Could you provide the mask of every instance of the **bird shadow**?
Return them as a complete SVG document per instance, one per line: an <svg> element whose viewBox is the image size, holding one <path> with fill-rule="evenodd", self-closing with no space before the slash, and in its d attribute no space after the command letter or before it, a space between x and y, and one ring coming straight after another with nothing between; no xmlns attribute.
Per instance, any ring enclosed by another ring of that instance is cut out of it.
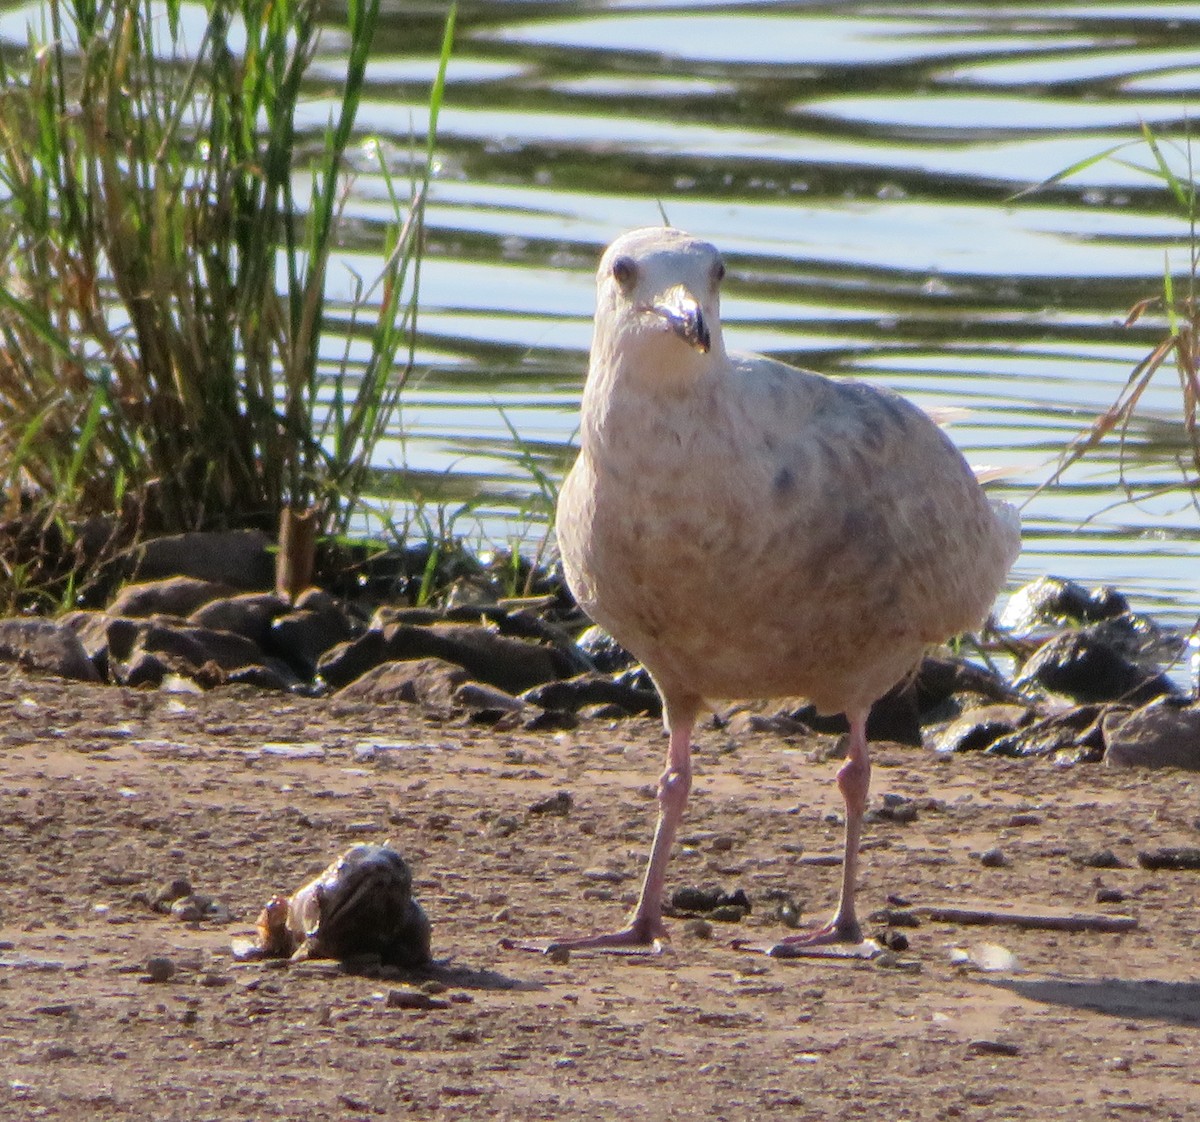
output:
<svg viewBox="0 0 1200 1122"><path fill-rule="evenodd" d="M536 981L516 978L495 970L471 967L445 959L437 960L418 971L413 971L414 977L441 982L448 987L467 990L531 992L546 989L545 984Z"/></svg>
<svg viewBox="0 0 1200 1122"><path fill-rule="evenodd" d="M1183 1025L1200 1026L1200 982L1153 979L1134 980L1113 978L988 978L981 981L1033 1001L1091 1011L1115 1017L1165 1021Z"/></svg>

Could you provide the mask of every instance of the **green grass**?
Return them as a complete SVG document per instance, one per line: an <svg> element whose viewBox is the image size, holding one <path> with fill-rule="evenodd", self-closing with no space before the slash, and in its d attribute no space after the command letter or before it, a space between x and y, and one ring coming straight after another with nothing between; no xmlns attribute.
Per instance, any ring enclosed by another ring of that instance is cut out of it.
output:
<svg viewBox="0 0 1200 1122"><path fill-rule="evenodd" d="M1190 137L1182 144L1168 144L1143 123L1140 137L1104 150L1061 171L1022 196L1064 180L1109 159L1159 182L1185 229L1186 267L1179 270L1166 254L1159 292L1136 303L1126 318L1126 327L1157 311L1166 323L1161 338L1133 369L1116 400L1064 450L1052 475L1037 491L1058 481L1066 470L1103 441L1115 436L1122 448L1139 403L1152 381L1164 371L1174 371L1180 388L1181 419L1188 439L1188 454L1179 457L1180 481L1178 490L1194 492L1200 489L1200 429L1197 415L1200 402L1200 252L1197 230L1200 210ZM1141 497L1125 476L1122 454L1121 481L1127 501Z"/></svg>
<svg viewBox="0 0 1200 1122"><path fill-rule="evenodd" d="M115 541L145 534L235 526L274 529L284 506L316 508L321 532L338 533L350 525L375 446L391 421L411 365L417 310L424 203L455 20L451 8L430 103L430 128L422 166L402 191L382 167L395 214L378 279L359 286L352 327L372 340L367 363L321 367L327 271L349 185L345 158L361 97L381 0L348 0L345 81L316 155L295 125L318 35L316 0L212 0L202 41L183 58L179 0L48 0L45 26L33 29L23 57L0 59L0 265L0 472L9 518L39 527L70 553L84 519L109 518ZM0 585L35 584L27 558L0 549Z"/></svg>

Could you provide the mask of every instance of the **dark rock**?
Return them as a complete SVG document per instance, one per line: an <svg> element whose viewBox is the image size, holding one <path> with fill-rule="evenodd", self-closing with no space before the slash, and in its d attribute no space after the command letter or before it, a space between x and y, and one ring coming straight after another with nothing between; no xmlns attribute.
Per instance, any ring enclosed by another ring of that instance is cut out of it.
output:
<svg viewBox="0 0 1200 1122"><path fill-rule="evenodd" d="M276 617L271 623L265 648L283 659L303 677L310 679L316 675L321 658L335 647L352 639L356 630L354 624L333 598L328 597L324 600L309 594L315 590L310 590L300 597L296 609Z"/></svg>
<svg viewBox="0 0 1200 1122"><path fill-rule="evenodd" d="M1104 720L1103 731L1106 744L1105 762L1111 766L1172 767L1195 771L1200 770L1200 704L1187 705L1163 698L1130 714L1112 713Z"/></svg>
<svg viewBox="0 0 1200 1122"><path fill-rule="evenodd" d="M813 731L809 726L795 719L785 712L771 714L757 713L740 710L729 716L726 730L731 737L739 738L749 733L766 733L782 737L792 737L812 735Z"/></svg>
<svg viewBox="0 0 1200 1122"><path fill-rule="evenodd" d="M552 795L534 802L529 808L529 813L538 815L567 816L573 805L573 799L568 791L558 791Z"/></svg>
<svg viewBox="0 0 1200 1122"><path fill-rule="evenodd" d="M537 686L521 694L521 700L547 710L575 712L588 705L615 704L630 713L662 716L662 701L656 691L635 689L598 674L590 673Z"/></svg>
<svg viewBox="0 0 1200 1122"><path fill-rule="evenodd" d="M107 630L109 672L116 682L130 686L159 684L166 673L176 673L212 685L225 680L231 672L262 666L263 656L261 650L249 640L233 633L158 620L113 619Z"/></svg>
<svg viewBox="0 0 1200 1122"><path fill-rule="evenodd" d="M576 641L578 646L590 660L596 671L605 674L613 674L627 669L637 661L609 633L599 626L594 625L584 631Z"/></svg>
<svg viewBox="0 0 1200 1122"><path fill-rule="evenodd" d="M474 681L466 681L453 691L451 700L455 705L481 713L493 713L497 715L520 712L526 707L522 701L503 691Z"/></svg>
<svg viewBox="0 0 1200 1122"><path fill-rule="evenodd" d="M551 732L556 731L567 731L577 728L580 722L578 715L565 711L535 709L533 715L524 720L521 727L527 731Z"/></svg>
<svg viewBox="0 0 1200 1122"><path fill-rule="evenodd" d="M35 618L13 618L0 620L0 661L12 661L25 668L72 679L90 682L100 682L100 674L75 630L67 623Z"/></svg>
<svg viewBox="0 0 1200 1122"><path fill-rule="evenodd" d="M235 592L235 588L227 584L186 576L175 577L124 586L109 605L107 611L109 615L133 618L144 618L159 615L186 618L203 605L217 599L227 597Z"/></svg>
<svg viewBox="0 0 1200 1122"><path fill-rule="evenodd" d="M1034 722L1009 734L1000 737L985 750L986 754L1015 758L1049 755L1057 752L1070 751L1077 753L1077 762L1097 762L1102 758L1104 750L1102 719L1113 707L1098 705L1084 705Z"/></svg>
<svg viewBox="0 0 1200 1122"><path fill-rule="evenodd" d="M382 631L372 630L357 638L332 649L321 658L318 668L322 677L335 688L345 685L381 662L437 657L464 667L473 678L513 694L518 694L536 685L559 678L565 662L553 649L500 635L487 627L450 623L438 623L427 627L396 624L385 626Z"/></svg>
<svg viewBox="0 0 1200 1122"><path fill-rule="evenodd" d="M152 983L164 983L170 980L176 974L176 965L171 958L164 956L153 956L146 961L146 979Z"/></svg>
<svg viewBox="0 0 1200 1122"><path fill-rule="evenodd" d="M1108 887L1099 887L1095 894L1095 899L1097 903L1124 903L1127 897L1125 893L1119 889Z"/></svg>
<svg viewBox="0 0 1200 1122"><path fill-rule="evenodd" d="M1082 867L1103 868L1116 868L1123 867L1123 863L1111 849L1104 849L1083 854L1073 857L1073 861Z"/></svg>
<svg viewBox="0 0 1200 1122"><path fill-rule="evenodd" d="M447 708L452 706L456 690L469 680L470 676L462 667L438 658L423 658L414 660L385 662L366 672L339 691L338 698L349 700L365 700L384 703L417 703L436 708Z"/></svg>
<svg viewBox="0 0 1200 1122"><path fill-rule="evenodd" d="M950 724L938 740L937 751L943 753L963 752L987 749L1001 737L1012 733L1028 722L1033 712L1026 706L997 704L970 709Z"/></svg>
<svg viewBox="0 0 1200 1122"><path fill-rule="evenodd" d="M224 597L207 602L188 616L188 623L211 630L227 631L243 636L262 648L266 645L270 632L272 620L288 610L287 604L273 593L245 593L230 597Z"/></svg>
<svg viewBox="0 0 1200 1122"><path fill-rule="evenodd" d="M1200 870L1200 849L1192 847L1162 847L1152 850L1138 852L1137 858L1139 865L1149 870Z"/></svg>
<svg viewBox="0 0 1200 1122"><path fill-rule="evenodd" d="M1174 688L1169 679L1161 673L1150 673L1114 649L1110 644L1085 632L1069 632L1055 637L1044 644L1026 661L1016 682L1017 687L1037 687L1082 703L1110 701L1122 701L1134 705L1143 704L1156 697L1173 694Z"/></svg>
<svg viewBox="0 0 1200 1122"><path fill-rule="evenodd" d="M680 915L703 914L708 918L724 922L737 922L752 911L751 903L744 890L739 888L731 894L716 886L697 887L691 886L678 889L671 895L670 908L673 914Z"/></svg>
<svg viewBox="0 0 1200 1122"><path fill-rule="evenodd" d="M914 683L907 681L896 686L872 705L867 722L867 735L870 742L885 741L917 747L923 743L917 692ZM805 705L786 713L788 717L818 732L827 733L846 733L850 727L844 715L826 715L818 713L813 705Z"/></svg>
<svg viewBox="0 0 1200 1122"><path fill-rule="evenodd" d="M294 673L288 665L277 659L266 659L263 663L241 667L211 675L205 684L249 685L259 689L308 695L312 695L314 691L313 687Z"/></svg>
<svg viewBox="0 0 1200 1122"><path fill-rule="evenodd" d="M984 867L993 868L1005 867L1009 864L1009 860L1000 848L995 847L983 852L980 856L980 862Z"/></svg>
<svg viewBox="0 0 1200 1122"><path fill-rule="evenodd" d="M133 577L145 581L165 577L183 576L226 585L239 590L268 590L274 585L274 560L270 552L270 539L259 530L234 530L234 531L196 532L149 540L140 547L135 558ZM137 614L126 610L123 614Z"/></svg>
<svg viewBox="0 0 1200 1122"><path fill-rule="evenodd" d="M998 703L1019 703L1023 700L1020 694L997 673L967 660L925 656L913 681L920 712L924 716L956 695L963 694L974 694Z"/></svg>

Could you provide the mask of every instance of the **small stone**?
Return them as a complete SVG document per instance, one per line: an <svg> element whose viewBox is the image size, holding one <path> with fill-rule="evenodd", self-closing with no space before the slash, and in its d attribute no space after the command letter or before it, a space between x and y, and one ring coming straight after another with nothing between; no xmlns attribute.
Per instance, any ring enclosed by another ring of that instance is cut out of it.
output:
<svg viewBox="0 0 1200 1122"><path fill-rule="evenodd" d="M708 917L715 922L738 923L746 916L746 909L734 904L722 904L708 912Z"/></svg>
<svg viewBox="0 0 1200 1122"><path fill-rule="evenodd" d="M568 815L573 804L572 796L566 791L559 791L555 794L537 801L528 808L531 814L562 816Z"/></svg>
<svg viewBox="0 0 1200 1122"><path fill-rule="evenodd" d="M705 939L711 939L713 932L713 928L712 923L705 919L697 917L687 920L683 927L685 934L696 938Z"/></svg>
<svg viewBox="0 0 1200 1122"><path fill-rule="evenodd" d="M554 945L548 948L546 952L546 956L550 962L556 965L566 965L570 960L570 951L568 947Z"/></svg>
<svg viewBox="0 0 1200 1122"><path fill-rule="evenodd" d="M191 896L193 892L193 888L189 879L181 876L172 879L159 888L153 897L152 906L154 911L162 913L169 913L173 903L183 898Z"/></svg>
<svg viewBox="0 0 1200 1122"><path fill-rule="evenodd" d="M443 1009L449 1007L449 1002L417 989L393 989L387 992L386 1003L387 1008L396 1008L420 1010Z"/></svg>
<svg viewBox="0 0 1200 1122"><path fill-rule="evenodd" d="M1095 899L1097 903L1123 903L1126 899L1126 894L1120 889L1105 887L1101 887L1096 890Z"/></svg>
<svg viewBox="0 0 1200 1122"><path fill-rule="evenodd" d="M170 957L164 956L151 956L146 963L146 979L152 983L164 983L170 980L176 973L176 965Z"/></svg>
<svg viewBox="0 0 1200 1122"><path fill-rule="evenodd" d="M998 868L1008 866L1009 860L1000 848L995 847L983 852L980 856L980 861L983 866L990 868Z"/></svg>
<svg viewBox="0 0 1200 1122"><path fill-rule="evenodd" d="M1014 1057L1020 1055L1020 1047L1012 1042L988 1039L977 1039L970 1042L968 1049L971 1054L1005 1056Z"/></svg>
<svg viewBox="0 0 1200 1122"><path fill-rule="evenodd" d="M711 849L715 852L727 852L733 849L734 843L734 837L724 834L715 836L710 843Z"/></svg>
<svg viewBox="0 0 1200 1122"><path fill-rule="evenodd" d="M1124 864L1111 849L1104 849L1080 855L1072 859L1080 866L1094 868L1121 868Z"/></svg>
<svg viewBox="0 0 1200 1122"><path fill-rule="evenodd" d="M1042 821L1041 816L1035 813L1022 812L1011 815L1008 822L1009 826L1014 828L1040 825Z"/></svg>

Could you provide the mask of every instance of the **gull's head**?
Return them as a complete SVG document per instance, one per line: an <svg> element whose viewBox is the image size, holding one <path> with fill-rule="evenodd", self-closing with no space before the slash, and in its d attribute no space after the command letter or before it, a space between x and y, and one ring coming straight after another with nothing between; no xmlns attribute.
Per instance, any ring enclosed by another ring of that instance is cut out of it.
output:
<svg viewBox="0 0 1200 1122"><path fill-rule="evenodd" d="M596 322L596 344L623 347L653 347L663 359L685 365L684 356L723 355L719 310L719 287L725 271L720 255L713 245L671 227L649 227L626 233L612 243L604 253L598 272L598 300Z"/></svg>

